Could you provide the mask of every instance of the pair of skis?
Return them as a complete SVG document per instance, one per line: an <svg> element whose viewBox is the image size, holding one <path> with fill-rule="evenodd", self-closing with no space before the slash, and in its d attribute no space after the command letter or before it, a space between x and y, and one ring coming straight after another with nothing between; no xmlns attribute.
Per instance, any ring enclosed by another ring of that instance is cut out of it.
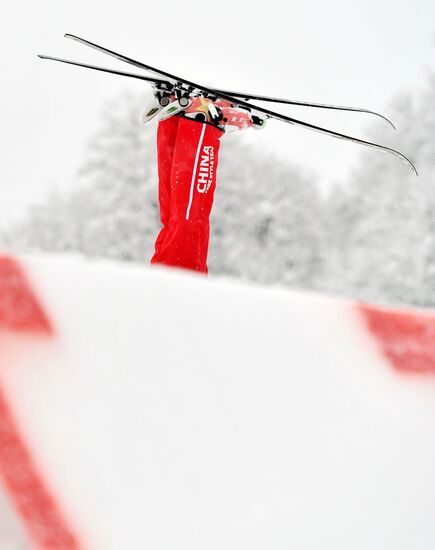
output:
<svg viewBox="0 0 435 550"><path fill-rule="evenodd" d="M193 82L135 60L79 37L71 34L65 34L65 37L71 39L140 69L147 71L157 76L148 76L115 70L40 54L38 57L108 73L133 78L152 83L162 93L176 93L179 97L200 95L212 99L223 99L240 108L261 113L268 118L273 119L315 131L337 138L357 143L392 154L401 160L418 175L416 168L412 162L400 152L394 149L333 131L322 127L307 123L261 106L250 103L251 100L273 103L285 104L325 109L358 112L374 115L381 118L394 128L393 123L386 117L376 112L366 109L296 101L271 97L210 88Z"/></svg>

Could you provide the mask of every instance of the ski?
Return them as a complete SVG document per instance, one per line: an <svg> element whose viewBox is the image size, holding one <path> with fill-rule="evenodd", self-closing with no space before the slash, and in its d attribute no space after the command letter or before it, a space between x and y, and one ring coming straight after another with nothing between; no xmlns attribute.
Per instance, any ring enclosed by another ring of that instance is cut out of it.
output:
<svg viewBox="0 0 435 550"><path fill-rule="evenodd" d="M194 94L200 94L205 95L211 98L219 98L227 101L238 107L250 110L254 110L265 115L271 119L277 120L297 126L322 133L326 135L366 146L389 153L403 161L409 167L418 175L416 168L408 158L398 151L394 149L337 132L299 120L248 102L236 97L221 91L219 92L210 88L172 74L168 72L130 58L119 53L74 35L67 33L65 37L76 41L112 57L136 67L150 72L161 78L168 79L173 86L183 94L187 95Z"/></svg>
<svg viewBox="0 0 435 550"><path fill-rule="evenodd" d="M162 80L154 77L149 77L133 73L110 69L105 67L102 67L64 59L56 57L44 55L38 55L38 57L42 59L55 61L70 65L92 69L97 71L104 72L121 76L133 78L152 83L163 87L168 86L168 90L172 90L172 85L167 81Z"/></svg>
<svg viewBox="0 0 435 550"><path fill-rule="evenodd" d="M212 89L217 93L224 93L241 99L276 103L297 106L334 110L362 113L374 115L382 119L395 129L396 129L391 120L379 113L368 109L344 106L340 106L328 104L323 104L311 102L305 102L268 96L257 95L253 95L245 93L216 89ZM37 55L42 59L50 60L91 69L102 72L123 76L154 83L158 85L161 89L170 90L171 86L168 81L127 72L120 71L107 68L64 59L56 57L43 55Z"/></svg>
<svg viewBox="0 0 435 550"><path fill-rule="evenodd" d="M338 139L346 140L357 143L392 154L401 160L418 175L417 169L409 159L397 150L371 142L350 136L308 123L299 120L244 101L225 93L218 93L212 89L195 83L149 65L138 61L96 44L72 34L66 32L65 37L71 39L117 59L170 80L174 85L187 93L197 90L199 92L204 92L210 96L215 96L228 101L239 107L250 109L254 108L255 110L264 114L270 118L322 133Z"/></svg>
<svg viewBox="0 0 435 550"><path fill-rule="evenodd" d="M383 119L395 129L394 125L388 118L381 114L371 110L360 108L344 106L339 106L328 104L324 104L309 102L305 102L267 96L249 94L224 90L213 90L213 92L247 100L256 100L284 104L316 108L350 111L375 115ZM112 56L122 61L143 69L145 68L151 72L173 78L176 80L181 80L180 78L163 72L120 54L74 35L66 33L65 37L71 39L78 41L78 42L93 48L101 52Z"/></svg>
<svg viewBox="0 0 435 550"><path fill-rule="evenodd" d="M344 106L339 106L335 105L310 102L305 102L268 96L244 94L244 93L222 90L217 90L215 91L228 94L242 99L275 103L289 105L323 109L335 110L370 114L378 117L382 119L390 125L394 130L396 128L392 121L385 116L377 112L368 109Z"/></svg>

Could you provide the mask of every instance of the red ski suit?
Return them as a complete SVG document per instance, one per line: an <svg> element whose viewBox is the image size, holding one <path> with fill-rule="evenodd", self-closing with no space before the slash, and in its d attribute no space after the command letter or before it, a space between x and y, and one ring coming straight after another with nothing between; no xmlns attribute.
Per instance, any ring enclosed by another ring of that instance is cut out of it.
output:
<svg viewBox="0 0 435 550"><path fill-rule="evenodd" d="M157 137L159 185L160 218L163 225L155 244L155 254L151 260L151 264L162 264L207 273L207 258L210 228L209 217L211 212L216 184L216 176L220 139L223 133L220 129L211 124L177 116L173 116L159 123Z"/></svg>

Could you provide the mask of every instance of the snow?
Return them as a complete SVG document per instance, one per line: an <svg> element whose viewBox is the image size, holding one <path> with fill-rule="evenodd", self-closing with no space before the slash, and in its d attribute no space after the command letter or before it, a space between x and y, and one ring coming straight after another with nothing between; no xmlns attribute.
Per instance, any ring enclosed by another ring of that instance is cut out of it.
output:
<svg viewBox="0 0 435 550"><path fill-rule="evenodd" d="M393 369L369 329L357 304L318 295L197 276L190 273L66 257L23 257L29 280L54 326L54 338L0 332L0 380L21 432L46 483L83 547L90 550L189 549L289 549L434 549L435 531L435 438L435 378L408 374Z"/></svg>

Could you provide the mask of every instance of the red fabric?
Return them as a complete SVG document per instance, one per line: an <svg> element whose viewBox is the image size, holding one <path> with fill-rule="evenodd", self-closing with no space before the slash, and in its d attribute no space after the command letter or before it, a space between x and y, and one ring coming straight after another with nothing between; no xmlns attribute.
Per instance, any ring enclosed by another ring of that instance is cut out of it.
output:
<svg viewBox="0 0 435 550"><path fill-rule="evenodd" d="M359 308L364 316L370 330L378 341L385 355L396 369L404 373L409 373L435 375L435 316L430 313L414 311L391 311L367 305L360 305Z"/></svg>
<svg viewBox="0 0 435 550"><path fill-rule="evenodd" d="M20 426L8 401L8 395L0 382L0 476L2 484L8 492L13 503L29 532L32 542L31 547L40 550L78 550L81 546L72 531L66 517L51 493L43 474L39 469L21 431ZM29 346L29 341L22 339L23 334L32 334L32 342L38 334L42 337L53 336L55 329L30 285L25 272L20 264L12 257L0 256L0 363L13 359L12 347L8 346L5 354L3 332L9 333L8 342L12 333L17 335L17 346L18 355ZM0 547L5 550L11 547L4 542Z"/></svg>
<svg viewBox="0 0 435 550"><path fill-rule="evenodd" d="M0 330L4 329L19 332L29 332L53 334L54 330L42 307L35 297L18 262L14 258L6 256L0 256Z"/></svg>
<svg viewBox="0 0 435 550"><path fill-rule="evenodd" d="M155 244L155 254L151 260L151 264L160 264L188 269L207 274L207 259L210 228L209 221L216 184L216 176L221 130L211 125L190 119L174 116L159 123L157 138L159 183L159 194L161 221L163 225Z"/></svg>

